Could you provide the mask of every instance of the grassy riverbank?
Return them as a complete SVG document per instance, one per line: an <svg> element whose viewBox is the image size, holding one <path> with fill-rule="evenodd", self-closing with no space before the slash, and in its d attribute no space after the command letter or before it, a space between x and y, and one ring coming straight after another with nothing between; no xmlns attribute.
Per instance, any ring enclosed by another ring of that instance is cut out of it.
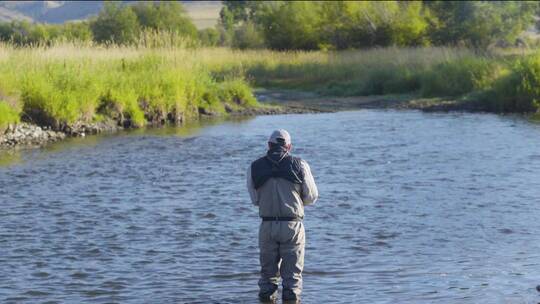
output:
<svg viewBox="0 0 540 304"><path fill-rule="evenodd" d="M467 49L443 48L392 48L336 52L281 52L265 50L240 51L223 48L165 48L80 46L66 44L45 48L16 48L6 45L0 47L0 127L23 120L60 129L64 126L82 122L87 123L111 120L118 124L136 127L151 123L182 122L203 114L222 114L241 109L259 107L251 91L254 86L310 91L329 96L352 96L406 94L420 98L431 97L460 100L462 104L476 104L480 109L497 112L536 112L540 94L540 55L536 53L525 55L502 55L490 53L479 54Z"/></svg>
<svg viewBox="0 0 540 304"><path fill-rule="evenodd" d="M537 112L538 106L537 101L540 97L540 53L530 50L526 53L476 52L467 49L451 48L385 48L377 49L337 52L283 52L261 51L235 52L232 56L228 50L209 50L205 52L220 52L221 56L206 56L214 58L225 58L233 56L236 59L223 62L211 61L210 65L218 77L244 76L258 86L270 88L294 89L316 92L324 96L360 96L405 94L417 99L436 98L429 102L436 104L438 100L454 100L458 109L477 109L494 112Z"/></svg>
<svg viewBox="0 0 540 304"><path fill-rule="evenodd" d="M107 119L111 119L121 124L138 127L150 123L160 123L166 121L181 122L202 114L218 114L250 107L256 107L257 103L247 83L240 77L229 77L216 80L205 65L194 56L196 50L176 49L159 50L151 49L114 47L108 48L63 45L51 48L24 48L20 49L7 46L0 47L0 100L0 125L17 122L21 118L43 125L49 125L56 129L79 122L97 122Z"/></svg>

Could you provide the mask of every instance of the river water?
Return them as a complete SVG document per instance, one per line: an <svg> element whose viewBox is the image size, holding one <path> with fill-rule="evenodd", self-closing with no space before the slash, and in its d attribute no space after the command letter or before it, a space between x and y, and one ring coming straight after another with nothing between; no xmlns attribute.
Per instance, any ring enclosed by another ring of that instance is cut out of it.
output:
<svg viewBox="0 0 540 304"><path fill-rule="evenodd" d="M245 187L245 171L251 161L265 153L265 142L272 129L287 128L292 136L295 154L309 161L322 196L316 204L305 209L307 239L303 303L538 303L540 297L534 287L540 283L540 127L518 118L481 114L425 114L413 111L368 111L321 114L268 116L190 128L167 128L72 140L42 149L1 156L0 182L0 301L36 303L257 303L258 256L257 237L259 221L256 208L250 204Z"/></svg>

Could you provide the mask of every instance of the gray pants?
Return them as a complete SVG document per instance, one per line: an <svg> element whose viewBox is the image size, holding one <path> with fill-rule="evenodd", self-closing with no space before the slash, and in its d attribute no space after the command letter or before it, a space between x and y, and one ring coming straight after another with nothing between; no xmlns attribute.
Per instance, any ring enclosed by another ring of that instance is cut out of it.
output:
<svg viewBox="0 0 540 304"><path fill-rule="evenodd" d="M261 267L261 277L259 281L260 293L271 293L278 289L279 277L281 273L283 289L293 291L298 297L302 290L302 272L304 264L305 233L303 223L300 221L265 221L260 224L259 235L260 261Z"/></svg>

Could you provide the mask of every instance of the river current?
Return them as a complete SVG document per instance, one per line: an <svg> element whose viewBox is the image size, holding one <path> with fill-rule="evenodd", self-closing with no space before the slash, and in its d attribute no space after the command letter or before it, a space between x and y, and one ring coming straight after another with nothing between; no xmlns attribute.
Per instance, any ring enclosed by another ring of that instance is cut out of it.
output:
<svg viewBox="0 0 540 304"><path fill-rule="evenodd" d="M264 154L267 137L273 129L284 128L291 133L295 154L309 161L320 191L320 200L305 209L306 245L303 303L538 303L540 298L535 286L540 284L540 126L519 118L480 114L428 114L412 111L379 111L369 110L322 114L265 116L198 127L157 129L70 140L41 149L0 156L0 302L21 303L257 303L258 255L258 214L246 193L245 172L251 161Z"/></svg>

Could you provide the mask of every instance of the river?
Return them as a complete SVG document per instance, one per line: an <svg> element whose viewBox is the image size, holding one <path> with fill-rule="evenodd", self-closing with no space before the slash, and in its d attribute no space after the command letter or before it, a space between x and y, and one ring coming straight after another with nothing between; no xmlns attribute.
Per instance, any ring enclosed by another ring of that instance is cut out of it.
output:
<svg viewBox="0 0 540 304"><path fill-rule="evenodd" d="M1 156L0 182L0 301L39 303L255 303L257 298L258 260L257 240L259 219L256 208L250 204L245 187L245 171L251 161L265 153L265 142L273 129L285 128L291 133L295 154L309 161L321 194L316 204L306 208L305 226L307 235L303 303L538 303L540 297L534 287L540 283L540 126L519 118L482 114L429 114L413 111L389 111L367 110L323 114L265 116L198 127L153 129L70 140L41 149Z"/></svg>

